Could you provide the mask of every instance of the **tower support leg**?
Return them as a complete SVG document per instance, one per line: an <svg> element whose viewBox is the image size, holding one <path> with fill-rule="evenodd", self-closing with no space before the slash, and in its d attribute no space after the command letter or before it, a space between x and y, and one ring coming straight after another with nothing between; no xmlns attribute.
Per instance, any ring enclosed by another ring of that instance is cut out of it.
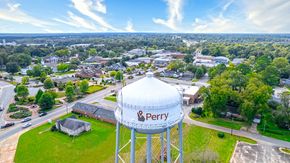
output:
<svg viewBox="0 0 290 163"><path fill-rule="evenodd" d="M116 127L116 144L115 159L115 163L118 163L119 157L118 158L119 152L119 142L120 128L120 124L121 123L117 122Z"/></svg>
<svg viewBox="0 0 290 163"><path fill-rule="evenodd" d="M179 152L180 158L179 156L180 163L183 163L183 147L182 132L182 121L180 121L178 125L179 135Z"/></svg>
<svg viewBox="0 0 290 163"><path fill-rule="evenodd" d="M167 134L166 132L167 142L167 163L171 163L171 152L170 154L171 150L171 146L170 141L171 143L170 138L170 129L169 126L166 130Z"/></svg>
<svg viewBox="0 0 290 163"><path fill-rule="evenodd" d="M152 139L151 134L147 134L147 160L146 158L147 162L147 163L151 163L152 157L151 149Z"/></svg>
<svg viewBox="0 0 290 163"><path fill-rule="evenodd" d="M160 142L161 140L161 163L164 163L164 134L163 131L160 135L160 140L161 138Z"/></svg>
<svg viewBox="0 0 290 163"><path fill-rule="evenodd" d="M131 158L130 163L135 163L135 129L131 129L131 145L130 158L130 160Z"/></svg>

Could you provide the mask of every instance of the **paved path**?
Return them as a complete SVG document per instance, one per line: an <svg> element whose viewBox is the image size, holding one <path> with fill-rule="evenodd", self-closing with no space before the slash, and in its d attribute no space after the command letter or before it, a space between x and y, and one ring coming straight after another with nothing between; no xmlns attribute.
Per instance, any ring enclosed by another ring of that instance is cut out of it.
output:
<svg viewBox="0 0 290 163"><path fill-rule="evenodd" d="M274 146L285 147L290 148L290 142L288 142L272 138L264 136L259 134L255 134L244 131L238 130L232 130L232 133L235 135L249 138L255 140L260 143ZM221 131L227 133L231 133L231 129L219 126L209 124L193 120L189 117L189 115L191 111L191 107L185 107L184 110L185 114L184 121L185 123L194 125L202 127L216 130Z"/></svg>

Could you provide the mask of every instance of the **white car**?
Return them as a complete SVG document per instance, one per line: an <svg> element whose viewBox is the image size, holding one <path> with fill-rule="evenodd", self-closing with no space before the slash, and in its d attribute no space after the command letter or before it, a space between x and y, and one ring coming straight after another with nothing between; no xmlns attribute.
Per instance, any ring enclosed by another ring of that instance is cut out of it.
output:
<svg viewBox="0 0 290 163"><path fill-rule="evenodd" d="M27 123L23 125L22 128L26 128L32 125L31 123Z"/></svg>

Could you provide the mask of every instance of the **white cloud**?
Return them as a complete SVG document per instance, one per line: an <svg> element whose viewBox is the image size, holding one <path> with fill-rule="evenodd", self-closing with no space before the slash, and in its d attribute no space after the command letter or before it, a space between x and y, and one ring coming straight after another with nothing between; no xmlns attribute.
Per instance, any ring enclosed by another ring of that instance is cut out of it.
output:
<svg viewBox="0 0 290 163"><path fill-rule="evenodd" d="M290 1L288 0L243 0L244 10L246 17L247 21L248 21L258 28L263 32L290 32L290 21L289 17L290 13Z"/></svg>
<svg viewBox="0 0 290 163"><path fill-rule="evenodd" d="M94 2L91 0L72 0L73 6L74 8L84 15L89 17L96 22L105 30L110 30L117 31L117 29L115 28L103 19L103 17L102 17L95 12L104 13L106 13L106 8L104 4L103 4L101 0L96 0L98 1Z"/></svg>
<svg viewBox="0 0 290 163"><path fill-rule="evenodd" d="M48 25L52 25L52 23L39 19L29 15L20 9L20 5L21 6L19 3L15 4L9 4L11 3L7 4L7 8L0 9L0 20L2 20L19 23L22 24L29 24L34 26L43 28L47 28Z"/></svg>
<svg viewBox="0 0 290 163"><path fill-rule="evenodd" d="M96 0L96 8L95 6L96 11L100 12L101 13L106 14L107 10L106 12L106 7L103 3L103 0Z"/></svg>
<svg viewBox="0 0 290 163"><path fill-rule="evenodd" d="M163 25L173 30L177 31L178 29L177 25L181 22L183 18L182 11L183 0L166 0L168 8L168 19L166 20L158 18L153 18L153 21L154 23Z"/></svg>
<svg viewBox="0 0 290 163"><path fill-rule="evenodd" d="M195 32L230 33L251 33L255 32L266 33L290 33L290 21L289 17L290 13L290 1L288 0L242 0L238 2L233 0L228 0L221 8L219 14L215 14L218 16L209 16L205 18L196 18L193 24L194 29L192 30ZM238 11L227 13L226 12L232 5L238 5Z"/></svg>
<svg viewBox="0 0 290 163"><path fill-rule="evenodd" d="M69 11L68 12L68 18L65 20L64 20L57 18L52 19L58 22L66 24L74 27L83 28L87 29L91 31L98 31L97 27L93 24L94 23L89 22L83 18L78 16L73 13Z"/></svg>
<svg viewBox="0 0 290 163"><path fill-rule="evenodd" d="M128 22L127 20L127 25L125 29L127 32L135 32L135 31L133 27L133 23L129 20Z"/></svg>

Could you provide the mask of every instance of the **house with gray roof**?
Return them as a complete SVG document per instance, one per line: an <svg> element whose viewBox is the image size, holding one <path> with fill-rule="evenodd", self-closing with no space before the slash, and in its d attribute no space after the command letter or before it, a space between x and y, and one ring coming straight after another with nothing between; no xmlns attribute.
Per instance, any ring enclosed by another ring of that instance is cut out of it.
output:
<svg viewBox="0 0 290 163"><path fill-rule="evenodd" d="M114 115L114 111L112 108L108 108L100 105L96 105L79 102L77 102L72 108L73 112L76 113L88 116L89 117L93 118L110 123L115 124L116 122L115 116Z"/></svg>
<svg viewBox="0 0 290 163"><path fill-rule="evenodd" d="M88 131L91 129L91 124L88 122L83 121L75 118L76 117L72 117L61 120L57 120L56 123L56 127L58 130L63 132L71 136L78 136L80 133Z"/></svg>

